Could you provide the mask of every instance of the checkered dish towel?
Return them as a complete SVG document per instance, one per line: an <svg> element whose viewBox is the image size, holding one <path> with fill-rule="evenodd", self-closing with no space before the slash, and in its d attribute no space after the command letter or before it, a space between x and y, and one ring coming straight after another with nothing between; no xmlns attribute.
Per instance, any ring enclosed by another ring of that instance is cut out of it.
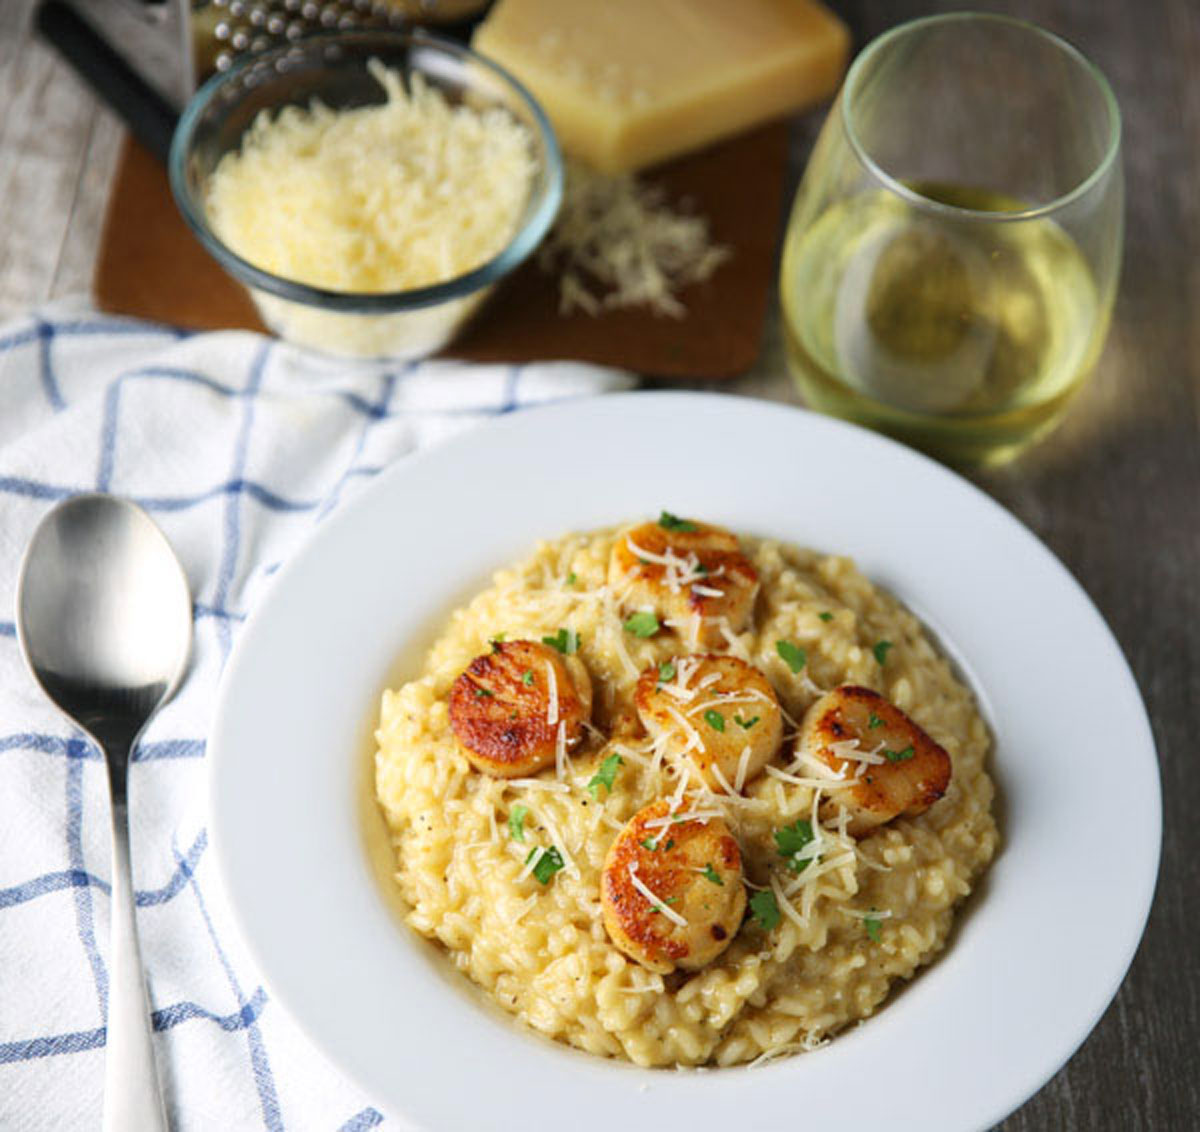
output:
<svg viewBox="0 0 1200 1132"><path fill-rule="evenodd" d="M628 375L581 365L475 366L439 361L399 366L347 367L241 331L186 336L159 326L107 318L68 304L0 329L0 1128L6 1132L100 1127L106 1014L110 860L107 779L99 754L45 699L22 664L12 616L20 557L38 521L56 501L81 491L108 490L140 502L163 528L184 563L195 601L194 661L182 688L145 731L131 770L131 831L138 924L153 1014L156 1054L172 1129L361 1129L394 1124L325 1063L267 994L230 921L213 869L207 834L205 742L220 674L238 633L275 570L336 505L396 458L485 419L523 406L630 386Z"/></svg>

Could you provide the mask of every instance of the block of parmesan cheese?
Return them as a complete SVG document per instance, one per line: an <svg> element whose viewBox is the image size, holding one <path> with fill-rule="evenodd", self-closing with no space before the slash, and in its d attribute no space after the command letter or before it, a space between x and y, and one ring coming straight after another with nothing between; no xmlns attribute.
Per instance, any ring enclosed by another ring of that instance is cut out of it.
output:
<svg viewBox="0 0 1200 1132"><path fill-rule="evenodd" d="M473 47L506 67L528 86L550 117L564 150L606 173L619 173L663 161L824 98L836 89L846 64L850 36L841 21L813 0L499 0L474 35Z"/></svg>

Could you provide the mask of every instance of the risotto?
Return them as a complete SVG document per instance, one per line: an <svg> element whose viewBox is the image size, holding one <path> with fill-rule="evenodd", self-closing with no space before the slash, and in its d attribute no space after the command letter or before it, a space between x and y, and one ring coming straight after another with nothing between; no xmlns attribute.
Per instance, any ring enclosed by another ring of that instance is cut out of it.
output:
<svg viewBox="0 0 1200 1132"><path fill-rule="evenodd" d="M986 759L990 736L973 700L911 613L859 573L850 560L759 538L739 537L664 513L658 523L547 540L451 617L416 679L384 694L376 737L376 794L390 831L398 883L412 928L442 945L453 963L524 1024L583 1050L648 1066L729 1066L813 1048L882 1005L894 981L909 978L945 945L956 905L966 897L998 845Z"/></svg>

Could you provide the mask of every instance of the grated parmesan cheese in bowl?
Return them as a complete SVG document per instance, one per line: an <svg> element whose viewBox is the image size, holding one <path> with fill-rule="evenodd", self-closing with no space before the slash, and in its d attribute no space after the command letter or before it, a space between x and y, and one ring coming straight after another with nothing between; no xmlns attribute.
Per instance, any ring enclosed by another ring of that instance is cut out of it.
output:
<svg viewBox="0 0 1200 1132"><path fill-rule="evenodd" d="M421 33L341 32L252 57L206 84L186 110L173 142L170 164L172 188L185 219L224 268L247 287L267 325L284 339L331 353L363 357L420 357L443 347L489 295L492 285L536 248L557 212L562 190L561 162L551 129L531 97L497 66L456 45Z"/></svg>

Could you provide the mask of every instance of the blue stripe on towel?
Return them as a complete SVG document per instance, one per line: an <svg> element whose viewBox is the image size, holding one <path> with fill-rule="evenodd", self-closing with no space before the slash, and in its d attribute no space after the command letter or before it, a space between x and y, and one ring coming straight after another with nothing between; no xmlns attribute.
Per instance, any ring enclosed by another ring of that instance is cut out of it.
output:
<svg viewBox="0 0 1200 1132"><path fill-rule="evenodd" d="M105 1044L105 1027L95 1029L0 1043L0 1064L5 1064L79 1052L100 1047Z"/></svg>
<svg viewBox="0 0 1200 1132"><path fill-rule="evenodd" d="M281 1132L284 1128L274 1079L261 1030L256 1022L262 1007L245 1027L249 1046L253 1078L258 1092L265 1125L272 1132ZM217 935L200 886L193 875L188 877L188 886L194 895L209 937L228 982L236 997L241 1011L250 1004L243 993L231 963ZM178 850L173 849L176 859L181 860Z"/></svg>
<svg viewBox="0 0 1200 1132"><path fill-rule="evenodd" d="M39 374L43 390L49 403L56 412L66 408L66 403L62 396L53 368L51 348L55 332L54 327L50 324L39 320L37 324L37 333L39 361Z"/></svg>
<svg viewBox="0 0 1200 1132"><path fill-rule="evenodd" d="M224 1015L217 1014L193 1002L182 1001L154 1011L151 1016L153 1029L160 1032L168 1030L184 1022L198 1018L213 1022L228 1033L247 1029L255 1023L268 1000L265 990L260 986L240 1009L230 1014Z"/></svg>
<svg viewBox="0 0 1200 1132"><path fill-rule="evenodd" d="M70 869L42 875L24 883L0 890L0 909L27 902L40 896L67 888L93 886L105 892L109 892L109 885L92 874L80 869Z"/></svg>
<svg viewBox="0 0 1200 1132"><path fill-rule="evenodd" d="M341 1126L338 1132L361 1132L376 1127L383 1122L383 1115L373 1108L368 1107L352 1117Z"/></svg>
<svg viewBox="0 0 1200 1132"><path fill-rule="evenodd" d="M203 758L206 744L204 739L173 739L139 743L133 755L133 762L143 762L173 759Z"/></svg>
<svg viewBox="0 0 1200 1132"><path fill-rule="evenodd" d="M186 855L182 857L176 856L176 865L171 877L166 884L157 889L139 891L135 896L136 907L145 907L165 904L185 888L194 875L197 865L207 846L207 830L201 830Z"/></svg>
<svg viewBox="0 0 1200 1132"><path fill-rule="evenodd" d="M245 405L242 423L235 442L230 482L240 482L246 469L254 419L255 395L261 388L265 369L271 350L271 342L267 341L261 346L251 365L246 384L248 398ZM226 608L235 576L240 547L240 493L227 496L224 525L224 546L219 566L213 605L218 608ZM232 646L232 633L228 622L218 620L217 627L222 647L223 658L227 658Z"/></svg>

